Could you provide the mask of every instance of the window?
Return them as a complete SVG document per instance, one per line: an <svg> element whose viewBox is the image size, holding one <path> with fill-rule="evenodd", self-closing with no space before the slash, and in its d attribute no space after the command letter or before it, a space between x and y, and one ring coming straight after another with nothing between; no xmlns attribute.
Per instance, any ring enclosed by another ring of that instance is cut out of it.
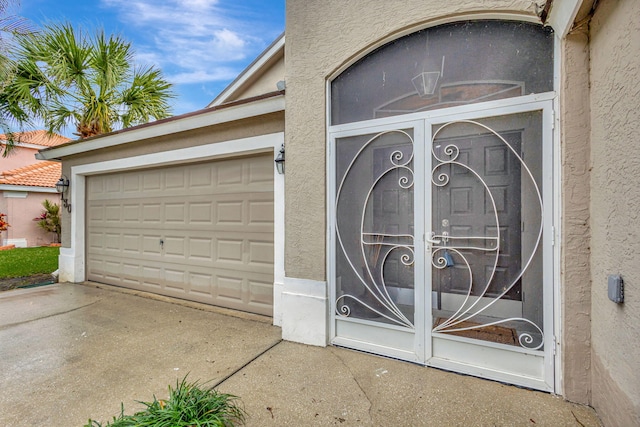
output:
<svg viewBox="0 0 640 427"><path fill-rule="evenodd" d="M535 24L522 22L485 20L452 23L419 31L386 44L351 66L331 83L331 124L334 125L486 101L544 92L553 91L553 30Z"/></svg>

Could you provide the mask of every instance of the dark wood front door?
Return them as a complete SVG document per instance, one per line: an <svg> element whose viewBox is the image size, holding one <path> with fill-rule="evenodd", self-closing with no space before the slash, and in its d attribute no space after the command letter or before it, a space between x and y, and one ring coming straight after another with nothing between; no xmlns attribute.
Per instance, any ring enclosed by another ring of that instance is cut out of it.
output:
<svg viewBox="0 0 640 427"><path fill-rule="evenodd" d="M459 134L463 135L437 137L433 143L433 161L436 176L443 174L448 177L447 184L435 187L432 196L432 229L441 241L438 255L446 264L445 268L434 268L434 281L437 293L467 294L471 283L471 296L498 297L505 292L504 299L520 300L521 292L519 280L515 279L521 271L521 246L520 242L521 218L521 168L520 163L503 141L495 135L486 133L464 134L466 125L461 123L459 130L454 124L444 135ZM522 134L517 131L500 133L519 154ZM447 146L453 150L449 156L446 152Z"/></svg>

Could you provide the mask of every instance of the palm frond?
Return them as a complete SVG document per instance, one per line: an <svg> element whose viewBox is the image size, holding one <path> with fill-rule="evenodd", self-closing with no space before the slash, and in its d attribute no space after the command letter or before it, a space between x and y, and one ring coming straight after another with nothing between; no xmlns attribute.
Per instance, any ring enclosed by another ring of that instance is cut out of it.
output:
<svg viewBox="0 0 640 427"><path fill-rule="evenodd" d="M102 29L92 38L80 29L75 29L68 23L47 25L41 33L19 36L15 63L10 64L12 68L2 89L3 95L0 99L0 114L15 115L23 120L28 116L43 120L51 132L57 132L69 125L74 126L82 138L113 131L118 126L128 126L170 116L170 106L168 102L174 95L169 84L164 78L160 70L150 67L142 69L133 67L133 51L130 44L121 37L113 35L107 37ZM3 60L0 54L0 67Z"/></svg>
<svg viewBox="0 0 640 427"><path fill-rule="evenodd" d="M134 77L131 86L122 93L122 101L126 110L122 115L123 126L127 127L138 124L147 122L153 119L157 120L170 116L170 105L167 101L175 97L171 85L163 76L161 70L151 67L137 69Z"/></svg>

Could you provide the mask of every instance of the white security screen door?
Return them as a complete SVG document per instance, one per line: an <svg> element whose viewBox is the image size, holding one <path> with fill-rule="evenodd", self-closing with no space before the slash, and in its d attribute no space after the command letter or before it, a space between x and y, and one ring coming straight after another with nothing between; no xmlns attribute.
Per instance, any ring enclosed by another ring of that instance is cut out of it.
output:
<svg viewBox="0 0 640 427"><path fill-rule="evenodd" d="M341 128L332 134L330 152L333 169L330 196L332 202L330 243L334 262L330 263L333 307L332 336L335 344L544 390L553 390L553 339L552 208L551 101L542 101L489 111L465 109L450 115L413 115L414 121L375 120Z"/></svg>
<svg viewBox="0 0 640 427"><path fill-rule="evenodd" d="M428 270L432 300L431 330L428 335L432 345L428 364L546 390L553 390L553 340L552 207L551 106L543 103L521 112L505 110L504 114L487 117L475 113L450 116L428 121L428 157L430 162L428 208L431 217L426 219Z"/></svg>
<svg viewBox="0 0 640 427"><path fill-rule="evenodd" d="M423 324L424 308L415 302L424 298L424 287L415 288L416 280L423 281L422 269L415 266L423 264L424 244L415 240L416 226L423 228L423 224L415 221L415 142L424 140L422 120L369 128L364 132L357 130L337 134L332 143L335 169L332 175L332 222L334 226L331 238L335 262L329 266L335 279L333 283L336 321L333 326L338 344L418 362L424 358L420 351L423 334L416 332L416 323Z"/></svg>

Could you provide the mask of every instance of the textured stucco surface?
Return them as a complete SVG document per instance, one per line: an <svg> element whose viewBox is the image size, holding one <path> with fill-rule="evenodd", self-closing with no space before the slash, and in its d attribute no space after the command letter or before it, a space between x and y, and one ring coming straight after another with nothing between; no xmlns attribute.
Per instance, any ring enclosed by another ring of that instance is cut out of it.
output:
<svg viewBox="0 0 640 427"><path fill-rule="evenodd" d="M599 3L590 25L591 89L591 202L592 348L594 365L599 365L592 372L593 405L598 411L606 425L640 425L640 266L639 262L640 246L640 90L640 2L633 0L608 0ZM607 299L607 274L622 274L625 284L625 303L618 305Z"/></svg>
<svg viewBox="0 0 640 427"><path fill-rule="evenodd" d="M228 141L255 136L265 135L284 131L284 116L282 112L259 116L254 118L226 123L220 125L201 128L196 130L163 136L134 142L124 145L97 150L86 153L68 157L63 159L63 174L69 176L73 166L118 159L208 144ZM70 247L70 237L71 217L63 211L62 220L62 247Z"/></svg>
<svg viewBox="0 0 640 427"><path fill-rule="evenodd" d="M437 1L410 0L375 2L346 2L339 0L289 0L286 4L286 37L285 56L287 91L286 123L285 138L287 149L286 205L286 261L285 268L287 276L316 280L325 280L326 218L326 82L338 69L353 62L379 42L414 27L425 27L441 19L479 12L534 14L534 1L467 0Z"/></svg>
<svg viewBox="0 0 640 427"><path fill-rule="evenodd" d="M254 79L249 79L238 92L225 101L226 102L249 98L278 90L277 85L278 82L284 80L285 73L284 66L284 49L274 58L272 60L270 64L266 65Z"/></svg>
<svg viewBox="0 0 640 427"><path fill-rule="evenodd" d="M590 152L588 148L589 132L589 58L588 36L585 31L577 31L571 34L563 41L561 55L562 64L560 98L562 186L561 261L562 334L559 345L562 356L562 370L564 381L564 396L569 400L587 404L590 400L590 300L591 284L589 268L589 160Z"/></svg>

